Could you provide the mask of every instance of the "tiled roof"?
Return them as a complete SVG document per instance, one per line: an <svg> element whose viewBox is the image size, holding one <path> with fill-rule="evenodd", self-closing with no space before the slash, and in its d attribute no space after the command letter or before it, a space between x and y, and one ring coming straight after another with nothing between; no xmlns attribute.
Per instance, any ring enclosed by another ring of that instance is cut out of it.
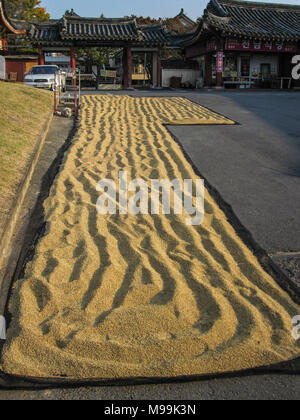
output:
<svg viewBox="0 0 300 420"><path fill-rule="evenodd" d="M252 2L232 0L211 0L204 14L204 21L218 31L227 36L233 36L262 39L271 39L291 41L296 41L300 40L300 6Z"/></svg>
<svg viewBox="0 0 300 420"><path fill-rule="evenodd" d="M27 32L27 36L30 38L39 42L47 41L47 42L51 41L52 42L58 42L60 41L59 34L59 28L58 21L50 21L46 23L42 23L32 24L30 28Z"/></svg>
<svg viewBox="0 0 300 420"><path fill-rule="evenodd" d="M196 24L196 22L194 21L186 15L183 8L182 8L180 12L177 17L180 18L183 23L190 27L194 27Z"/></svg>
<svg viewBox="0 0 300 420"><path fill-rule="evenodd" d="M180 47L187 44L193 43L199 31L199 29L201 29L199 25L195 32L191 32L182 34L177 34L172 36L172 46L175 47Z"/></svg>
<svg viewBox="0 0 300 420"><path fill-rule="evenodd" d="M135 45L143 44L159 46L169 44L171 38L162 25L153 25L139 26L135 19L128 18L120 19L90 18L82 18L77 15L65 16L60 20L51 21L43 24L39 23L32 23L28 35L31 39L32 43L39 44L43 44L51 42L62 44L76 42L86 42L91 43L104 42L129 42Z"/></svg>
<svg viewBox="0 0 300 420"><path fill-rule="evenodd" d="M139 29L141 32L143 39L146 43L150 43L169 44L171 41L171 35L167 33L163 26L164 25L152 25L140 26Z"/></svg>
<svg viewBox="0 0 300 420"><path fill-rule="evenodd" d="M96 39L111 40L138 40L139 36L137 32L137 26L135 20L129 19L92 19L69 16L70 17L64 17L61 22L60 35L63 40L80 40L91 39L98 40Z"/></svg>

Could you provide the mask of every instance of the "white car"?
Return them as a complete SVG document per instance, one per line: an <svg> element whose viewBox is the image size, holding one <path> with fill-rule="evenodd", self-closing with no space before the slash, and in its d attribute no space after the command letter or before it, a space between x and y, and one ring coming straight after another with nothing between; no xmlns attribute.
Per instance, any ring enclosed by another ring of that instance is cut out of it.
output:
<svg viewBox="0 0 300 420"><path fill-rule="evenodd" d="M66 88L66 78L65 74L61 72L57 66L51 65L42 65L38 66L35 66L31 68L30 72L25 75L24 84L33 87L53 90L55 89L55 73L56 75L56 89L61 88L64 92Z"/></svg>

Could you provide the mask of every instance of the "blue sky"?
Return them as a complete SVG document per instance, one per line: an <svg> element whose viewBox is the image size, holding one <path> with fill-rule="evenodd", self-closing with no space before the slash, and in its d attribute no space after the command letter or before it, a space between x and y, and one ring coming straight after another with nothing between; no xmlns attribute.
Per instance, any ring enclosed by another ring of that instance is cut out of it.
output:
<svg viewBox="0 0 300 420"><path fill-rule="evenodd" d="M65 10L73 8L79 15L88 17L93 16L98 16L102 13L107 17L121 17L132 14L155 17L172 17L178 14L181 8L184 7L186 14L195 19L202 15L203 10L209 0L99 0L42 0L42 4L50 13L52 18L59 18L64 14ZM271 1L265 0L263 2L276 3L300 4L300 0L275 0Z"/></svg>

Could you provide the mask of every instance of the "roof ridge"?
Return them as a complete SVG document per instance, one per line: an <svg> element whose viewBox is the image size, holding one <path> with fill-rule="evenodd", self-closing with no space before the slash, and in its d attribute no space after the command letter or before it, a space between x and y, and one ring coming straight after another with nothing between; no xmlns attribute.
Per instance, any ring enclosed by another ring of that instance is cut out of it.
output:
<svg viewBox="0 0 300 420"><path fill-rule="evenodd" d="M252 7L254 8L259 7L257 8L282 9L288 9L286 10L299 9L300 12L300 5L287 4L281 3L271 3L254 1L244 0L212 0L218 2L220 6L224 5L231 6L229 5L238 6Z"/></svg>
<svg viewBox="0 0 300 420"><path fill-rule="evenodd" d="M124 17L116 18L104 18L98 17L100 18L94 17L87 17L75 16L71 16L65 15L64 18L68 20L70 20L90 21L102 23L110 23L108 22L117 23L135 23L137 19Z"/></svg>
<svg viewBox="0 0 300 420"><path fill-rule="evenodd" d="M179 17L183 17L184 18L192 24L195 24L196 22L188 16L185 12L183 8L182 8L180 12L176 17L175 15L175 18Z"/></svg>
<svg viewBox="0 0 300 420"><path fill-rule="evenodd" d="M142 24L138 25L139 28L146 29L165 29L165 25L160 23L156 23L152 24Z"/></svg>

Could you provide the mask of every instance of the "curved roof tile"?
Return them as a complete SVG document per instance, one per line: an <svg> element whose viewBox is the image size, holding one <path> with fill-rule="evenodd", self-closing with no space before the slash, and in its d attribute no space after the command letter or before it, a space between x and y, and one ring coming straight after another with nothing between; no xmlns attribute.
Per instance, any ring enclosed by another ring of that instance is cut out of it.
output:
<svg viewBox="0 0 300 420"><path fill-rule="evenodd" d="M207 22L215 29L220 31L225 35L231 35L243 36L251 38L273 39L284 40L300 40L300 6L274 4L232 0L211 0L207 7L204 15Z"/></svg>
<svg viewBox="0 0 300 420"><path fill-rule="evenodd" d="M135 19L120 19L82 18L77 15L73 15L69 16L65 15L61 20L57 20L46 23L32 23L31 28L28 34L33 44L45 44L51 42L59 43L61 44L75 42L95 42L99 41L110 42L122 42L127 41L136 44L145 43L148 45L165 45L171 43L171 37L166 31L163 25L156 25L138 26Z"/></svg>

